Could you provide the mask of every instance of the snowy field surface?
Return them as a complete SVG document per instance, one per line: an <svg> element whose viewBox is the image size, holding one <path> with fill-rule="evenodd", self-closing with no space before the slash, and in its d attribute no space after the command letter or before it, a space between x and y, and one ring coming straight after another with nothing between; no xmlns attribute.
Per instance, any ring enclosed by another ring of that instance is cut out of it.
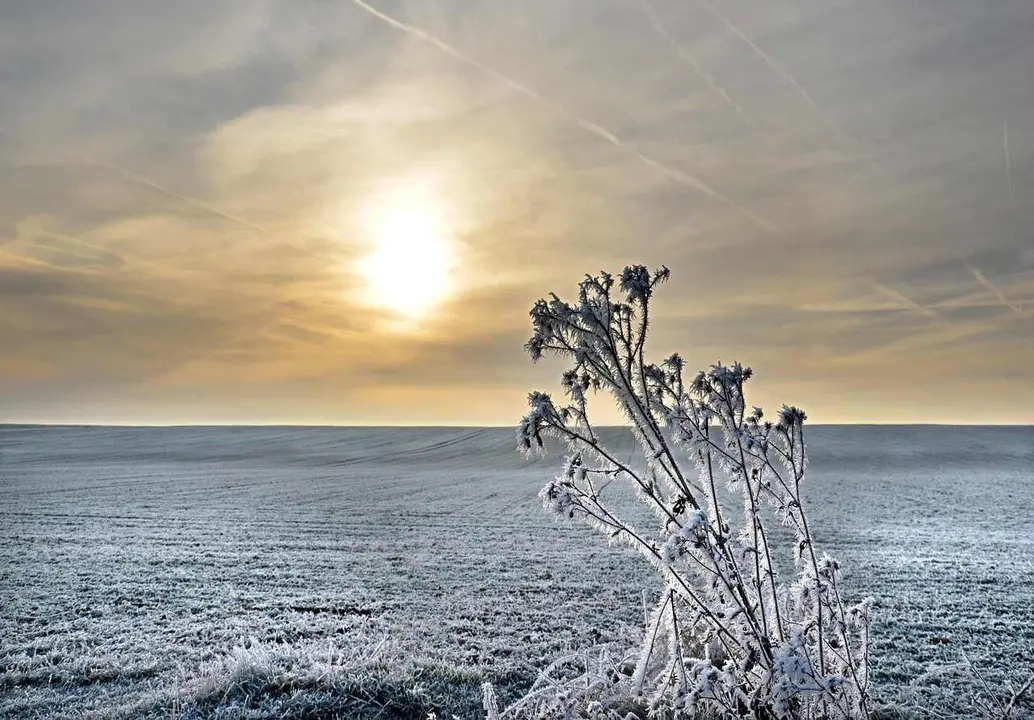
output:
<svg viewBox="0 0 1034 720"><path fill-rule="evenodd" d="M563 652L610 643L620 649L636 641L643 619L643 580L653 589L654 575L637 556L607 545L588 529L556 523L542 510L536 494L552 475L559 455L527 464L514 450L514 433L507 429L105 428L0 426L0 717L376 717L477 716L481 680L497 682L504 702L532 682L536 670ZM841 560L850 589L877 597L877 672L885 697L907 695L911 681L935 667L959 663L963 653L994 682L1023 682L1034 662L1034 428L863 427L811 427L808 510L821 545ZM615 434L615 442L630 456L631 441Z"/></svg>

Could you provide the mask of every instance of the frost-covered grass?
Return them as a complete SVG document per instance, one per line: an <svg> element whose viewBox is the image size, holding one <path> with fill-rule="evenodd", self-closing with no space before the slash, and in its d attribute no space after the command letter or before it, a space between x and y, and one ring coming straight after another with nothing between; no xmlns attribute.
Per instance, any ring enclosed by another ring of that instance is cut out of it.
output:
<svg viewBox="0 0 1034 720"><path fill-rule="evenodd" d="M541 461L528 467L515 451L512 430L233 428L129 429L0 427L0 717L368 717L477 716L481 707L479 683L494 682L504 704L530 686L537 670L568 651L607 643L619 651L634 645L643 624L643 588L651 571L615 548L601 547L589 530L552 523L536 498L549 468ZM884 698L918 705L974 689L961 668L962 650L995 689L1024 683L1034 656L1034 430L1027 428L812 427L810 432L811 470L808 513L820 542L845 563L845 583L877 597L874 656L877 686ZM927 682L911 691L910 682L926 673ZM617 445L632 454L631 439L619 438Z"/></svg>

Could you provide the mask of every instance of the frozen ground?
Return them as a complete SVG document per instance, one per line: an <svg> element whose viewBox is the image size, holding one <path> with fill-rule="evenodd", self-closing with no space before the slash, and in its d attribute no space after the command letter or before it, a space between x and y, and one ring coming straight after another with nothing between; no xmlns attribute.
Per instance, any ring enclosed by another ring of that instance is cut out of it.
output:
<svg viewBox="0 0 1034 720"><path fill-rule="evenodd" d="M490 678L511 695L530 682L535 669L566 649L633 642L643 618L639 580L653 577L641 564L582 528L553 524L535 498L551 471L552 460L526 464L513 449L513 433L507 429L122 428L0 428L0 717L423 717L431 708L468 717L479 708L479 682ZM879 675L886 697L898 696L930 666L957 663L963 652L995 682L1020 681L1034 666L1034 428L812 427L809 509L822 544L843 561L851 588L878 597Z"/></svg>

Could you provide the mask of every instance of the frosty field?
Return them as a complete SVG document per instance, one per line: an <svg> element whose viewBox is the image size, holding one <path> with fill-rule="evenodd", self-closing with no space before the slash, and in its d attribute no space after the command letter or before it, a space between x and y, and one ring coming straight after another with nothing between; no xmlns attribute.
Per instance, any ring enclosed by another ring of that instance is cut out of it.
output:
<svg viewBox="0 0 1034 720"><path fill-rule="evenodd" d="M529 685L536 671L562 652L612 643L619 650L635 641L643 620L642 581L655 577L642 561L578 526L557 524L542 511L537 495L560 456L528 463L516 453L510 429L208 428L105 428L0 426L0 717L372 717L478 716L481 680L496 682L505 701ZM1034 669L1034 428L811 427L808 511L822 546L841 560L850 590L878 598L876 662L883 696L907 696L910 682L932 668L959 663L963 653L994 682L1022 682ZM951 674L915 692L952 692ZM632 442L615 431L614 440L630 455Z"/></svg>

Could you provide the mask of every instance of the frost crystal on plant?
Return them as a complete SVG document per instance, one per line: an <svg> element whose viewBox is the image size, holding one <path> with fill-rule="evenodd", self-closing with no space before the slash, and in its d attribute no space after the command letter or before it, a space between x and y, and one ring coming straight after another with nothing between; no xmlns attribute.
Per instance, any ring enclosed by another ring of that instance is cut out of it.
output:
<svg viewBox="0 0 1034 720"><path fill-rule="evenodd" d="M577 301L569 304L555 295L535 303L530 313L534 332L525 347L534 361L552 353L572 363L562 376L564 405L540 391L529 395L530 410L518 427L519 448L526 453L543 452L550 437L570 450L559 474L539 493L545 509L563 519L577 519L640 552L664 579L659 601L648 619L643 643L631 673L585 667L585 674L567 684L550 681L510 707L502 715L544 717L562 716L623 718L634 709L632 716L679 717L698 711L721 717L799 718L869 717L869 667L871 599L851 607L845 602L838 561L816 550L800 496L808 464L804 436L805 413L796 407L782 406L774 423L746 402L745 385L753 374L749 366L718 364L687 379L684 359L673 353L659 365L647 362L645 350L653 293L670 275L666 267L653 272L639 265L626 267L617 281L605 271L580 282ZM643 456L637 464L619 457L602 443L588 412L588 398L599 390L611 396L628 422ZM650 532L635 528L608 497L607 488L614 482L630 484L655 515L658 526ZM777 571L779 554L792 561L793 575L784 579ZM730 507L721 487L740 495L739 507ZM792 530L788 543L778 531L780 524Z"/></svg>

